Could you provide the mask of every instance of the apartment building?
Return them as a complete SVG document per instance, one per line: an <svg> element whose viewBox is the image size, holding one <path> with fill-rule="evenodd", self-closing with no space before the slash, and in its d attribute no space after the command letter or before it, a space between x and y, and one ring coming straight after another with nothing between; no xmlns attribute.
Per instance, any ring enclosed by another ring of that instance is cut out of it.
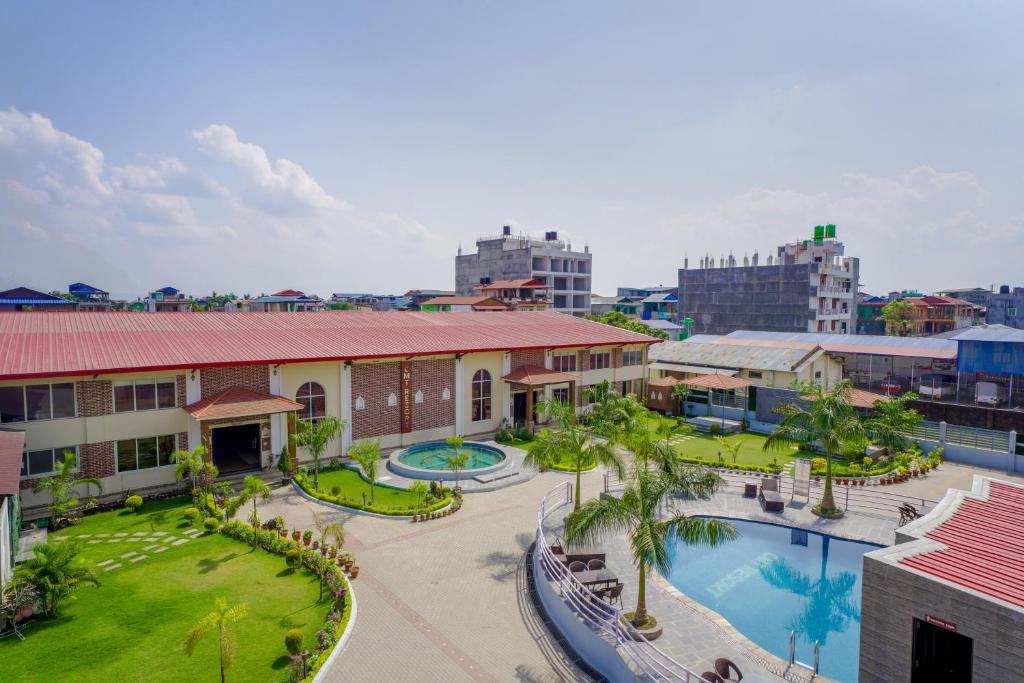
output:
<svg viewBox="0 0 1024 683"><path fill-rule="evenodd" d="M1017 287L1011 288L1006 285L1001 285L998 292L990 293L987 299L986 323L991 324L1000 324L1019 329L1024 329L1024 287Z"/></svg>
<svg viewBox="0 0 1024 683"><path fill-rule="evenodd" d="M700 259L698 268L691 269L687 258L679 271L678 304L678 321L692 318L694 333L724 334L743 329L789 332L807 332L849 334L854 332L857 312L855 303L859 282L859 258L845 256L845 246L837 240L834 224L814 227L813 238L780 246L774 256L769 255L766 264L759 263L759 253L744 257L742 266L732 254L717 260L709 255Z"/></svg>
<svg viewBox="0 0 1024 683"><path fill-rule="evenodd" d="M557 232L548 230L542 240L524 234L513 235L510 226L504 226L501 235L480 237L476 242L477 252L464 255L460 246L456 260L456 294L465 296L475 294L480 286L485 286L497 281L533 279L549 287L552 310L582 316L590 313L592 277L592 255L586 246L582 252L573 251L569 243L558 238Z"/></svg>
<svg viewBox="0 0 1024 683"><path fill-rule="evenodd" d="M77 302L77 309L80 311L104 311L111 310L112 304L108 292L84 283L79 282L68 285L68 295Z"/></svg>
<svg viewBox="0 0 1024 683"><path fill-rule="evenodd" d="M179 290L170 286L168 286L151 292L148 296L145 303L145 309L149 312L186 312L191 311L192 299L184 294Z"/></svg>

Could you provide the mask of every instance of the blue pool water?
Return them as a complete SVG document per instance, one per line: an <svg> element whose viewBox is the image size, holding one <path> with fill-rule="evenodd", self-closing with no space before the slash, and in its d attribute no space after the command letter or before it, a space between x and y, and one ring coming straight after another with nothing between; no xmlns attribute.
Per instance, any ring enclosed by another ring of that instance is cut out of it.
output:
<svg viewBox="0 0 1024 683"><path fill-rule="evenodd" d="M880 546L841 539L793 528L749 521L729 520L740 534L738 539L715 549L689 547L679 544L671 548L672 570L666 578L683 593L725 617L736 629L763 648L785 660L788 656L790 631L797 632L797 660L808 663L813 662L813 642L820 642L820 674L847 683L857 682L859 650L862 556Z"/></svg>
<svg viewBox="0 0 1024 683"><path fill-rule="evenodd" d="M448 458L456 452L444 442L430 442L409 447L399 457L400 461L412 467L431 470L448 470ZM464 470L473 470L498 464L505 459L504 453L499 449L483 444L471 442L465 442L461 450L469 454Z"/></svg>

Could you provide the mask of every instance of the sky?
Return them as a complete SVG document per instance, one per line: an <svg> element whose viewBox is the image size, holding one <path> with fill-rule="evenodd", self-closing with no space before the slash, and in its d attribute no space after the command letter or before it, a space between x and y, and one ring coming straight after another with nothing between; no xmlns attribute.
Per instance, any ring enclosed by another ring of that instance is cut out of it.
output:
<svg viewBox="0 0 1024 683"><path fill-rule="evenodd" d="M861 285L867 292L1019 284L1024 244L1024 45L1019 37L1024 4L941 2L498 2L16 2L0 0L0 254L0 288L22 285L49 292L80 280L130 299L169 284L191 294L273 292L287 287L327 296L336 291L403 292L411 288L453 288L455 251L508 225L535 235L551 229L594 254L593 292L611 295L616 287L672 284L685 256L769 254L780 244L811 236L814 224L835 223L848 255L861 257Z"/></svg>

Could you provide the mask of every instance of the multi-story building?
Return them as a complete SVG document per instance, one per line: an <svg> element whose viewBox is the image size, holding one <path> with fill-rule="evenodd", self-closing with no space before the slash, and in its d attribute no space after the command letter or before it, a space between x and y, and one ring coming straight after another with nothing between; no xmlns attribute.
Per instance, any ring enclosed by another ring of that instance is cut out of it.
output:
<svg viewBox="0 0 1024 683"><path fill-rule="evenodd" d="M420 311L431 312L507 312L512 310L509 305L493 297L482 295L475 295L471 296L452 296L438 297L423 302L419 305Z"/></svg>
<svg viewBox="0 0 1024 683"><path fill-rule="evenodd" d="M253 312L306 312L323 311L325 302L318 298L305 295L302 291L287 289L271 295L263 296L253 299L249 303L249 310Z"/></svg>
<svg viewBox="0 0 1024 683"><path fill-rule="evenodd" d="M882 310L888 301L887 297L858 294L857 309L856 334L865 335L886 335L886 323L882 317Z"/></svg>
<svg viewBox="0 0 1024 683"><path fill-rule="evenodd" d="M750 260L745 255L742 267L731 254L716 261L711 255L700 258L700 268L690 270L687 258L679 272L679 319L692 318L695 333L723 334L742 329L795 332L854 333L856 318L856 296L859 284L859 258L844 256L845 246L836 239L835 225L815 226L813 238L778 247L776 257L769 256L766 264L760 264L757 252Z"/></svg>
<svg viewBox="0 0 1024 683"><path fill-rule="evenodd" d="M990 293L987 299L986 323L991 324L1000 324L1019 329L1024 329L1024 287L1017 287L1011 288L1006 285L1001 285L998 292Z"/></svg>
<svg viewBox="0 0 1024 683"><path fill-rule="evenodd" d="M354 441L378 437L385 449L460 435L492 434L502 423L530 423L537 418L533 408L546 398L560 398L586 410L585 388L609 380L619 389L642 395L647 346L655 340L644 335L551 312L489 314L352 312L338 315L303 313L248 315L179 314L127 315L116 313L0 314L0 340L15 353L0 354L0 426L25 433L20 482L25 511L43 509L49 494L31 492L38 479L52 473L64 450L77 451L82 473L100 479L104 496L118 498L127 490L144 494L175 485L171 451L205 445L211 460L225 477L272 467L283 448L294 448L295 420L334 416L344 421L344 431L325 456L346 454ZM309 462L309 453L294 451L299 462Z"/></svg>
<svg viewBox="0 0 1024 683"><path fill-rule="evenodd" d="M109 297L109 292L104 291L84 283L72 283L68 287L69 296L78 303L77 309L80 311L102 311L111 310L112 304Z"/></svg>
<svg viewBox="0 0 1024 683"><path fill-rule="evenodd" d="M572 251L571 244L559 239L556 231L548 231L542 240L525 235L513 235L510 226L504 226L501 235L482 237L476 241L477 253L463 254L461 247L456 258L456 295L474 295L478 286L501 280L535 279L550 287L551 309L579 316L590 314L591 295L592 257L587 246L583 252Z"/></svg>
<svg viewBox="0 0 1024 683"><path fill-rule="evenodd" d="M988 297L993 293L988 289L975 287L971 288L949 289L936 292L937 295L951 297L963 300L983 308L987 306Z"/></svg>
<svg viewBox="0 0 1024 683"><path fill-rule="evenodd" d="M146 310L150 312L186 312L191 311L192 299L173 287L168 286L154 291L150 293L146 300Z"/></svg>
<svg viewBox="0 0 1024 683"><path fill-rule="evenodd" d="M491 297L508 305L512 310L529 311L548 310L551 306L551 300L548 293L552 287L533 277L513 280L497 280L478 285L477 290L482 295Z"/></svg>
<svg viewBox="0 0 1024 683"><path fill-rule="evenodd" d="M422 289L414 289L406 292L402 297L406 302L406 307L412 310L419 310L419 305L428 300L439 297L449 296L453 296L457 293L452 290Z"/></svg>

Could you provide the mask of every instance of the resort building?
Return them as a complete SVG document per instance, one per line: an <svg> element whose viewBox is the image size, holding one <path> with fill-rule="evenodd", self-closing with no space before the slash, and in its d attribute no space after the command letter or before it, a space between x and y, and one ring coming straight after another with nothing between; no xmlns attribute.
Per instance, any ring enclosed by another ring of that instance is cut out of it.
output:
<svg viewBox="0 0 1024 683"><path fill-rule="evenodd" d="M249 303L249 312L271 312L275 313L286 312L309 312L322 311L324 307L324 302L318 298L308 296L300 291L288 289L276 293L272 295L263 296L253 299Z"/></svg>
<svg viewBox="0 0 1024 683"><path fill-rule="evenodd" d="M971 491L950 489L942 501L928 514L897 529L895 545L864 554L861 614L859 682L863 683L963 681L999 683L1020 680L1024 665L1024 641L1020 636L1024 620L1024 535L1020 522L1024 514L1024 485L976 475Z"/></svg>
<svg viewBox="0 0 1024 683"><path fill-rule="evenodd" d="M19 287L0 292L0 311L74 311L77 307L76 302L24 287Z"/></svg>
<svg viewBox="0 0 1024 683"><path fill-rule="evenodd" d="M19 474L24 448L24 433L17 431L8 431L0 429L0 590L12 578L14 561L18 551L18 533L20 526L20 489Z"/></svg>
<svg viewBox="0 0 1024 683"><path fill-rule="evenodd" d="M104 291L87 284L78 282L68 285L68 295L77 302L77 310L82 311L104 311L111 310L112 304L109 297L109 292Z"/></svg>
<svg viewBox="0 0 1024 683"><path fill-rule="evenodd" d="M504 226L501 235L480 237L476 242L477 253L463 254L460 246L456 260L456 295L473 295L480 286L503 280L535 279L550 288L551 306L553 310L580 316L590 313L592 257L587 246L582 253L573 251L570 244L558 238L557 232L549 230L541 240L524 234L513 235L510 226Z"/></svg>
<svg viewBox="0 0 1024 683"><path fill-rule="evenodd" d="M709 255L701 258L697 269L691 269L687 258L678 273L678 319L692 318L695 333L722 334L754 327L767 331L853 334L856 321L856 297L859 281L859 259L845 256L845 246L835 238L835 225L815 226L813 238L778 247L776 257L769 256L766 264L761 264L756 251L751 259L745 256L741 266L733 255L716 260Z"/></svg>
<svg viewBox="0 0 1024 683"><path fill-rule="evenodd" d="M82 472L102 480L105 496L149 492L174 485L170 452L204 444L223 476L272 468L295 428L295 420L333 415L345 421L345 431L327 456L344 454L355 440L378 438L386 449L453 436L491 434L503 423L533 425L537 403L548 397L562 398L586 410L585 388L609 380L619 390L642 394L647 348L655 339L628 331L550 312L492 314L331 312L250 315L77 313L0 315L0 347L20 350L0 356L0 422L3 428L25 433L20 473L23 504L34 515L48 497L30 492L38 478L50 474L66 448L77 452Z"/></svg>
<svg viewBox="0 0 1024 683"><path fill-rule="evenodd" d="M154 291L149 294L146 300L146 310L149 312L186 312L191 311L192 299L173 287L168 286Z"/></svg>

